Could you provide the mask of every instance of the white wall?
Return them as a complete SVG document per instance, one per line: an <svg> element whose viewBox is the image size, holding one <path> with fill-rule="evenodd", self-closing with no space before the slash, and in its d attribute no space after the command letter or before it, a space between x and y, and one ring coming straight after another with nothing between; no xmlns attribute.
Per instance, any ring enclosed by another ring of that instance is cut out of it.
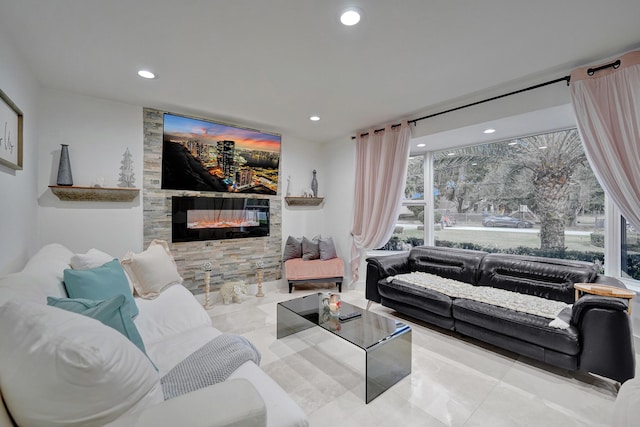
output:
<svg viewBox="0 0 640 427"><path fill-rule="evenodd" d="M131 153L134 165L136 187L142 187L143 146L142 107L134 106L57 90L43 89L39 100L39 139L38 164L40 169L37 186L41 235L40 241L42 245L53 242L61 243L74 252L84 252L93 246L121 258L128 250L141 251L143 238L142 193L132 202L80 202L60 201L47 186L56 184L61 144L68 144L74 186L91 186L101 179L105 187L117 187L122 157L127 147Z"/></svg>
<svg viewBox="0 0 640 427"><path fill-rule="evenodd" d="M30 72L23 59L7 42L5 37L0 34L0 87L24 114L23 133L23 142L24 146L23 159L24 169L17 171L0 165L0 275L20 270L28 258L38 247L37 194L36 189L37 169L38 171L36 142L37 130L37 100L39 84Z"/></svg>
<svg viewBox="0 0 640 427"><path fill-rule="evenodd" d="M42 118L39 129L40 135L38 192L40 209L41 243L60 242L75 252L84 252L94 246L120 258L127 250L142 251L143 233L142 203L139 197L132 203L84 202L64 202L57 199L48 189L48 185L55 185L61 144L68 143L74 186L92 186L98 177L104 177L104 186L116 186L122 154L128 146L133 156L137 188L142 186L143 137L142 124L142 108L105 100L52 89L43 89L39 106ZM328 186L334 179L334 161L326 153L326 146L283 135L281 160L282 198L286 195L287 177L291 176L290 188L292 195L300 195L311 184L312 170L316 168L319 185L319 195L327 198L324 207L288 207L283 201L282 224L283 241L289 236L335 235L331 228L332 219L326 216L327 209L340 204ZM349 193L346 198L353 199Z"/></svg>
<svg viewBox="0 0 640 427"><path fill-rule="evenodd" d="M353 222L354 206L355 171L355 141L352 141L350 136L345 136L322 146L325 164L329 165L326 180L326 190L328 195L325 199L323 233L332 236L338 253L345 262L345 285L349 285L352 279L350 265L352 239L351 238L351 230ZM360 282L365 280L364 257L360 265Z"/></svg>
<svg viewBox="0 0 640 427"><path fill-rule="evenodd" d="M324 204L317 207L287 206L283 200L282 225L283 246L289 234L296 237L320 235L333 238L337 253L345 262L345 286L349 284L351 276L349 264L351 245L350 235L354 208L355 154L355 143L348 135L330 143L316 144L283 136L282 151L282 197L286 197L287 185L287 176L291 176L290 190L292 196L300 196L306 187L310 189L313 169L317 170L318 190L318 197L324 197ZM361 268L361 281L365 278Z"/></svg>
<svg viewBox="0 0 640 427"><path fill-rule="evenodd" d="M314 207L302 206L288 206L284 200L288 185L287 181L290 176L289 189L292 196L301 196L304 190L310 188L314 169L317 171L318 193L319 197L331 197L325 180L328 174L328 169L325 165L323 154L323 145L289 137L282 135L281 160L282 164L280 177L281 193L283 199L282 206L282 229L283 245L289 235L300 237L304 236L311 237L323 233L324 210L323 206Z"/></svg>

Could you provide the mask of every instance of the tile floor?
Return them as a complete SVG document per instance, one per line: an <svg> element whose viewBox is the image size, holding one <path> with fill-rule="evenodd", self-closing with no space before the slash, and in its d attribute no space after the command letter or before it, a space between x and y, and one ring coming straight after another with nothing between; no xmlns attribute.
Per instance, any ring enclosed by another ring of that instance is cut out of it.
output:
<svg viewBox="0 0 640 427"><path fill-rule="evenodd" d="M280 340L276 339L276 303L329 288L308 287L289 294L284 283L272 282L265 284L265 298L248 297L240 304L223 305L218 294L212 294L214 305L209 312L215 327L225 332L241 334L251 340L262 352L261 367L285 389L307 414L312 426L497 426L609 426L616 394L615 384L600 378L567 372L438 328L418 323L387 308L374 304L371 310L403 321L411 325L413 330L412 373L367 405L364 401L364 352L323 330L314 328ZM366 307L363 289L343 290L342 299L357 306ZM635 313L640 313L640 307L636 307Z"/></svg>

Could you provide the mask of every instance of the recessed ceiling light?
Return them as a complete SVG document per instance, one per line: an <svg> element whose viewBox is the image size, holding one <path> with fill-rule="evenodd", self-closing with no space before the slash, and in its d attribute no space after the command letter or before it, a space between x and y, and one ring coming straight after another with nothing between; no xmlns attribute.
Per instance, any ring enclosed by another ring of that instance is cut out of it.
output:
<svg viewBox="0 0 640 427"><path fill-rule="evenodd" d="M451 152L446 155L451 156L452 156L456 154L455 152Z"/></svg>
<svg viewBox="0 0 640 427"><path fill-rule="evenodd" d="M426 145L425 143L416 144L418 145L416 146L421 148L426 146Z"/></svg>
<svg viewBox="0 0 640 427"><path fill-rule="evenodd" d="M309 119L312 121L319 121L320 119L320 117L315 115L311 116Z"/></svg>
<svg viewBox="0 0 640 427"><path fill-rule="evenodd" d="M537 148L541 149L545 149L548 147L546 146L540 146Z"/></svg>
<svg viewBox="0 0 640 427"><path fill-rule="evenodd" d="M146 70L139 70L137 74L141 77L147 79L155 79L156 77L156 76L153 72Z"/></svg>
<svg viewBox="0 0 640 427"><path fill-rule="evenodd" d="M496 132L496 130L492 128L488 128L483 131L483 133L487 134L491 134L495 132Z"/></svg>
<svg viewBox="0 0 640 427"><path fill-rule="evenodd" d="M359 22L361 17L359 12L356 10L352 8L346 10L341 14L340 19L341 23L346 26L351 26L355 25Z"/></svg>
<svg viewBox="0 0 640 427"><path fill-rule="evenodd" d="M474 166L478 164L474 162L475 163L471 163L472 166Z"/></svg>
<svg viewBox="0 0 640 427"><path fill-rule="evenodd" d="M509 142L508 145L511 146L515 145L518 143L515 141L511 141L513 142Z"/></svg>

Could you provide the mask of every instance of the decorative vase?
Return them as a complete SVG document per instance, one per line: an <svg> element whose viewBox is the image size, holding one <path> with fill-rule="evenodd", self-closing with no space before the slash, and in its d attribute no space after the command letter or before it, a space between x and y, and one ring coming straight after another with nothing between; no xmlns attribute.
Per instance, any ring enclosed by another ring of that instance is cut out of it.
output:
<svg viewBox="0 0 640 427"><path fill-rule="evenodd" d="M73 181L71 169L67 144L61 144L61 149L57 179L57 185L62 186L73 186Z"/></svg>
<svg viewBox="0 0 640 427"><path fill-rule="evenodd" d="M313 197L316 198L317 198L318 188L318 184L316 176L316 171L314 168L313 172L313 176L311 184L311 189L313 193Z"/></svg>

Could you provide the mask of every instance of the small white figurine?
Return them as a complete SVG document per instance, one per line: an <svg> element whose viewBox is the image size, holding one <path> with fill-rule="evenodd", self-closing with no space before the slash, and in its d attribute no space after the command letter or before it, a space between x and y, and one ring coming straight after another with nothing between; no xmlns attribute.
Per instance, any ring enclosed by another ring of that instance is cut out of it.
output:
<svg viewBox="0 0 640 427"><path fill-rule="evenodd" d="M223 284L220 290L223 302L226 305L233 301L238 303L242 303L242 298L247 295L246 284L242 281L234 281Z"/></svg>

